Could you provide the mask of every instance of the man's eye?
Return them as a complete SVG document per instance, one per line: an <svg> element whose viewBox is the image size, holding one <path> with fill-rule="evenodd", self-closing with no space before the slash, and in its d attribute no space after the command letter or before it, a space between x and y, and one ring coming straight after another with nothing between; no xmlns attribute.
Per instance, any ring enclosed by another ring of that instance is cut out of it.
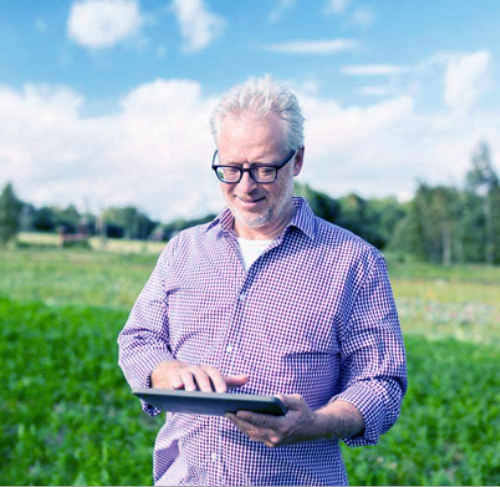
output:
<svg viewBox="0 0 500 487"><path fill-rule="evenodd" d="M225 170L224 171L227 176L233 176L239 173L239 169L238 169L234 167L227 167L223 169Z"/></svg>
<svg viewBox="0 0 500 487"><path fill-rule="evenodd" d="M258 174L261 176L269 176L273 174L274 174L274 168L266 167L261 167L259 168L258 169Z"/></svg>

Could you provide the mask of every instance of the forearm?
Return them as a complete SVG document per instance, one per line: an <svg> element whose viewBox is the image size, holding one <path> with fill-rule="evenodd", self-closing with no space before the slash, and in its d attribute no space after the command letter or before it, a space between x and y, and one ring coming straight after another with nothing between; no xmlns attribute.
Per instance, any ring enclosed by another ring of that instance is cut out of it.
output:
<svg viewBox="0 0 500 487"><path fill-rule="evenodd" d="M312 432L315 439L339 439L354 436L362 432L365 428L363 417L357 408L352 404L346 401L341 400L337 400L327 404L326 406L314 412L315 421L313 422Z"/></svg>

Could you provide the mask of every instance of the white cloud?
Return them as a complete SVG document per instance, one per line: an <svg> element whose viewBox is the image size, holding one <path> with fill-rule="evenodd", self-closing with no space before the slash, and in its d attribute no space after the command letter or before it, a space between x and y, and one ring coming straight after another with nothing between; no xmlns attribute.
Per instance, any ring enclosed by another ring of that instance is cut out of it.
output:
<svg viewBox="0 0 500 487"><path fill-rule="evenodd" d="M124 97L116 115L85 119L80 113L85 101L75 93L62 87L27 86L20 92L0 87L0 186L10 179L21 197L37 205L74 203L80 205L88 199L93 211L112 205L137 204L153 217L167 220L176 216L202 215L222 207L223 201L219 195L218 186L209 167L214 148L207 118L215 100L202 98L199 84L191 81L173 80L159 80L139 87Z"/></svg>
<svg viewBox="0 0 500 487"><path fill-rule="evenodd" d="M144 22L140 12L137 0L82 0L72 5L67 27L70 38L80 45L95 49L109 48L131 37L139 32Z"/></svg>
<svg viewBox="0 0 500 487"><path fill-rule="evenodd" d="M220 16L213 13L208 10L203 0L173 0L173 10L181 29L181 33L185 40L184 50L189 53L193 53L201 50L207 47L216 37L221 35L225 28L226 21Z"/></svg>
<svg viewBox="0 0 500 487"><path fill-rule="evenodd" d="M295 5L295 0L277 0L277 4L275 8L271 12L269 15L269 20L273 23L279 21L282 17L285 11L290 9L291 8Z"/></svg>
<svg viewBox="0 0 500 487"><path fill-rule="evenodd" d="M267 50L273 52L285 54L330 54L355 50L359 47L359 42L349 39L333 39L329 40L308 41L302 40L270 44L263 47Z"/></svg>
<svg viewBox="0 0 500 487"><path fill-rule="evenodd" d="M331 14L338 15L343 14L347 9L352 2L352 0L329 0L323 9L323 13L327 15Z"/></svg>
<svg viewBox="0 0 500 487"><path fill-rule="evenodd" d="M27 86L20 91L0 86L0 188L11 179L20 197L35 204L81 204L87 199L93 212L111 205L136 204L152 217L167 221L179 216L187 217L198 216L223 209L224 203L209 165L214 148L207 117L217 101L204 95L201 85L194 81L160 79L137 87L124 97L110 115L98 117L81 116L87 100L63 86ZM343 106L334 99L319 96L317 84L306 81L295 85L306 119L306 160L301 180L336 197L353 191L365 196L382 196L391 194L402 197L412 194L417 176L432 183L460 182L470 164L470 156L479 140L490 142L493 154L500 154L500 114L475 110L458 117L448 108L431 113L421 110L416 99L407 95L372 100L365 106Z"/></svg>
<svg viewBox="0 0 500 487"><path fill-rule="evenodd" d="M360 76L384 76L397 75L406 72L411 71L411 68L407 67L399 66L391 64L370 64L366 65L357 65L341 66L341 74Z"/></svg>
<svg viewBox="0 0 500 487"><path fill-rule="evenodd" d="M469 110L483 93L488 89L491 84L489 77L490 55L488 52L482 51L471 54L458 56L450 56L445 75L445 89L444 98L447 105L451 108L459 112L463 112Z"/></svg>

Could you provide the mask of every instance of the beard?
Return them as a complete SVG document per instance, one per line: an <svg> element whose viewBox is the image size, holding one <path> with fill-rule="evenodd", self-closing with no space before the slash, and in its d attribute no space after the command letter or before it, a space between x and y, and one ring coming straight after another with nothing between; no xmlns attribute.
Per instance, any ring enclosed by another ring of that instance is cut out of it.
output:
<svg viewBox="0 0 500 487"><path fill-rule="evenodd" d="M284 184L280 195L275 204L266 208L263 212L257 213L253 213L241 211L229 198L226 198L229 207L236 221L240 224L251 229L257 229L262 227L269 223L273 222L286 212L288 206L289 206L293 196L293 178L290 183Z"/></svg>

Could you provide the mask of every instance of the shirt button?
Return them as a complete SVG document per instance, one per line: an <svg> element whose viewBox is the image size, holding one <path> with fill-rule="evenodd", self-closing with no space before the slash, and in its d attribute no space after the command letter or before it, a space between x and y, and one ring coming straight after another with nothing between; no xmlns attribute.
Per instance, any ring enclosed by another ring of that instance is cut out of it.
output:
<svg viewBox="0 0 500 487"><path fill-rule="evenodd" d="M216 453L212 453L211 456L211 458L212 462L216 462L218 458L217 454Z"/></svg>
<svg viewBox="0 0 500 487"><path fill-rule="evenodd" d="M239 296L240 301L244 301L246 298L246 297L245 293L241 293Z"/></svg>
<svg viewBox="0 0 500 487"><path fill-rule="evenodd" d="M227 345L226 350L226 352L231 353L233 350L233 346L231 345Z"/></svg>

